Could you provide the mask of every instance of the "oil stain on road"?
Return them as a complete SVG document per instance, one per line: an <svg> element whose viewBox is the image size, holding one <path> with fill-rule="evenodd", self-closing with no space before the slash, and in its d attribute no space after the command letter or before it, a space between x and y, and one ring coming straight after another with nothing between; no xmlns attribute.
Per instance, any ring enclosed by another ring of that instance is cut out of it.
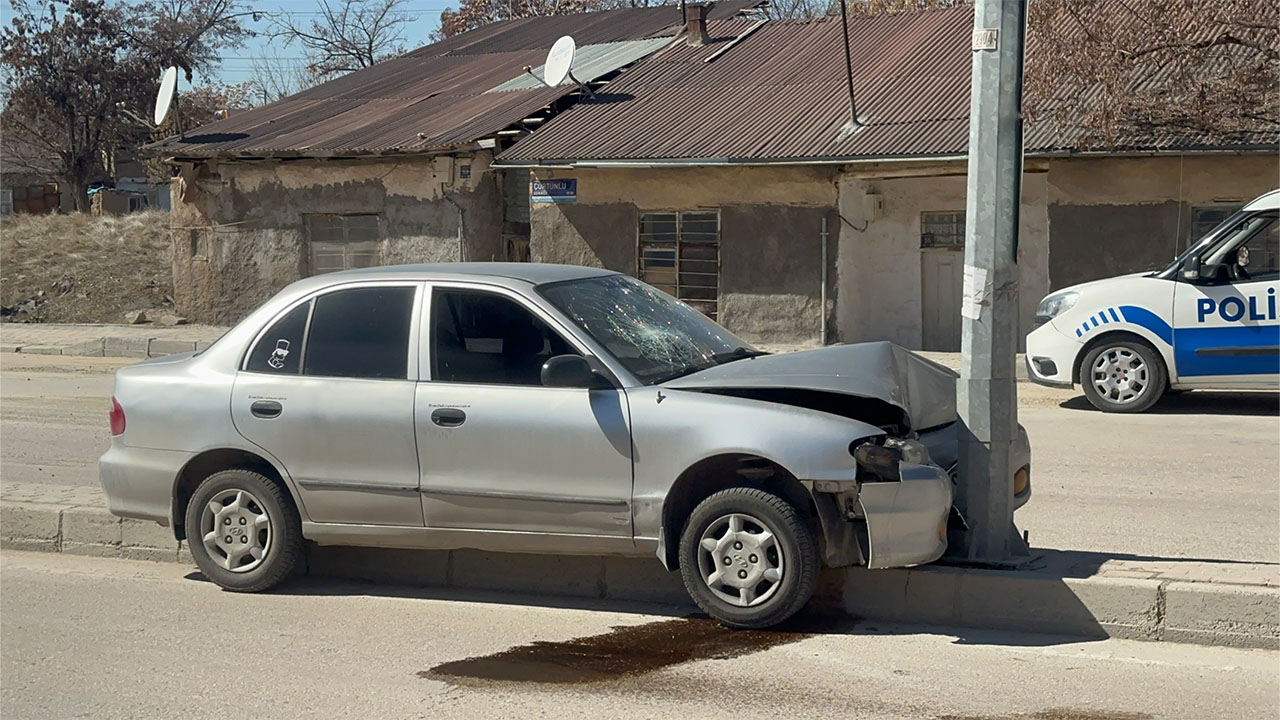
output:
<svg viewBox="0 0 1280 720"><path fill-rule="evenodd" d="M601 682L643 674L690 661L733 658L801 640L814 634L802 626L770 630L730 630L707 618L684 618L616 628L606 633L559 642L539 641L493 654L445 663L418 673L420 677L443 680L452 684L515 683L571 684Z"/></svg>

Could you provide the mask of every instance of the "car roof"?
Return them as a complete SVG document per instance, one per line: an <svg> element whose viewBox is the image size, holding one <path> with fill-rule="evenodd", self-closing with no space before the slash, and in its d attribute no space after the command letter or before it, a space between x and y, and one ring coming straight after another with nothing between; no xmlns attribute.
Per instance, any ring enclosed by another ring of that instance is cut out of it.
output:
<svg viewBox="0 0 1280 720"><path fill-rule="evenodd" d="M400 279L443 280L481 277L523 281L534 285L619 274L605 269L563 264L504 262L456 262L445 263L393 265L343 271L322 276L332 280L350 281L364 279L375 280Z"/></svg>
<svg viewBox="0 0 1280 720"><path fill-rule="evenodd" d="M1280 189L1276 189L1264 194L1247 204L1243 209L1248 211L1269 210L1275 210L1280 209Z"/></svg>

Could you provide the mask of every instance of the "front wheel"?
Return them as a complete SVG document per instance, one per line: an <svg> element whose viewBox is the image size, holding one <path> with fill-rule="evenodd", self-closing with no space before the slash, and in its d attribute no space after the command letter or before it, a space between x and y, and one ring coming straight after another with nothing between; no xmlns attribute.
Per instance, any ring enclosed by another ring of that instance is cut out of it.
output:
<svg viewBox="0 0 1280 720"><path fill-rule="evenodd" d="M780 497L759 489L736 487L713 494L695 508L681 535L679 553L682 578L691 597L704 611L725 625L736 628L763 628L778 624L795 614L808 602L815 588L819 567L817 544L812 531L795 507Z"/></svg>
<svg viewBox="0 0 1280 720"><path fill-rule="evenodd" d="M259 473L241 469L232 469L213 474L198 486L189 503L186 514L187 541L192 555L203 574L219 586L232 591L255 592L272 588L290 575L299 561L303 550L300 520L291 500L281 487Z"/></svg>
<svg viewBox="0 0 1280 720"><path fill-rule="evenodd" d="M1166 390L1168 382L1166 368L1158 352L1148 344L1137 340L1121 339L1101 343L1089 351L1082 361L1080 372L1081 383L1087 399L1100 411L1118 413L1136 413L1145 411L1155 404Z"/></svg>

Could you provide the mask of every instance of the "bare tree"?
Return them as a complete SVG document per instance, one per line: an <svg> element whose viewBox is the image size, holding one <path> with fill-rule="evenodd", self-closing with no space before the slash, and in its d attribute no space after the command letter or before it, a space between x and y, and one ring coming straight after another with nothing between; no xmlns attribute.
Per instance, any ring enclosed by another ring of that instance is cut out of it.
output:
<svg viewBox="0 0 1280 720"><path fill-rule="evenodd" d="M117 149L134 146L149 130L128 117L149 114L156 89L156 70L163 63L201 69L218 50L244 37L233 12L234 4L219 0L184 0L182 23L175 23L175 16L155 15L156 3L132 5L104 0L13 0L10 24L0 30L0 56L3 78L3 129L0 133L7 147L20 151L11 156L22 158L61 179L79 211L88 209L87 187L110 170ZM203 18L189 24L191 17Z"/></svg>
<svg viewBox="0 0 1280 720"><path fill-rule="evenodd" d="M120 29L135 47L161 66L176 66L184 70L186 81L191 81L195 71L209 73L217 68L220 50L240 46L254 34L239 21L243 17L261 18L262 13L251 11L240 0L148 0L130 6L127 11L128 20Z"/></svg>
<svg viewBox="0 0 1280 720"><path fill-rule="evenodd" d="M1031 6L1025 100L1028 112L1037 122L1050 122L1075 135L1077 145L1113 145L1134 134L1148 138L1191 133L1216 139L1259 132L1273 136L1280 131L1280 5L1262 0L1113 0L1041 0Z"/></svg>
<svg viewBox="0 0 1280 720"><path fill-rule="evenodd" d="M441 14L439 27L432 35L432 39L438 40L495 22L530 17L571 14L628 6L632 6L631 2L615 0L461 0L457 10L444 10ZM653 5L665 4L653 1ZM642 6L649 6L648 1Z"/></svg>
<svg viewBox="0 0 1280 720"><path fill-rule="evenodd" d="M248 83L250 87L250 100L256 103L266 104L291 96L320 83L324 80L312 68L311 63L301 64L278 55L254 57L251 79Z"/></svg>
<svg viewBox="0 0 1280 720"><path fill-rule="evenodd" d="M408 0L317 0L317 18L305 23L296 21L292 15L283 13L272 16L272 36L284 39L286 45L299 44L310 59L309 69L315 77L324 78L368 67L382 59L403 52L404 26L412 18L402 8Z"/></svg>

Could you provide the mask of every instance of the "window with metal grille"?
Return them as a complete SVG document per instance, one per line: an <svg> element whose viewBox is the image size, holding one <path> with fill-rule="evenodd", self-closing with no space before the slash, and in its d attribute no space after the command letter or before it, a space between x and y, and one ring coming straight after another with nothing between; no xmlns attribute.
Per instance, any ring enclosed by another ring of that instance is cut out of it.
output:
<svg viewBox="0 0 1280 720"><path fill-rule="evenodd" d="M963 248L965 236L965 212L949 212L943 213L927 212L921 214L921 238L920 245L921 249L932 248Z"/></svg>
<svg viewBox="0 0 1280 720"><path fill-rule="evenodd" d="M1193 206L1191 212L1191 222L1190 235L1186 240L1192 243L1202 238L1226 219L1242 207L1244 203L1215 203L1209 205Z"/></svg>
<svg viewBox="0 0 1280 720"><path fill-rule="evenodd" d="M696 308L713 319L717 317L720 267L719 254L720 217L718 210L645 213L640 216L638 251L639 278Z"/></svg>
<svg viewBox="0 0 1280 720"><path fill-rule="evenodd" d="M310 274L314 275L348 269L378 266L381 260L381 239L378 215L369 214L340 215L332 214L311 214L304 216L308 235Z"/></svg>

